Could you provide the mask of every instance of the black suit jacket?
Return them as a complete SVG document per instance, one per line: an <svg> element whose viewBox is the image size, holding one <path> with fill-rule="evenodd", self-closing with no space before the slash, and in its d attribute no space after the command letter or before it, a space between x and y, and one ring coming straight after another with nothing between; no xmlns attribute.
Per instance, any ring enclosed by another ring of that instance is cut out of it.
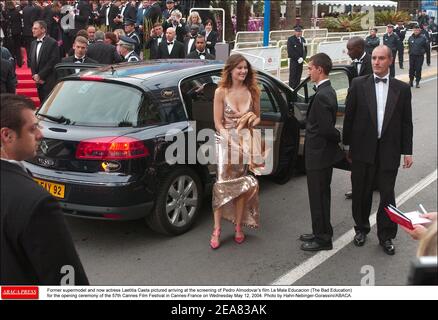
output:
<svg viewBox="0 0 438 320"><path fill-rule="evenodd" d="M344 155L338 144L341 140L341 133L335 128L336 120L336 115L338 107L336 92L332 87L330 81L321 84L313 98L307 113L305 144L305 164L307 170L316 170L325 169L331 167L336 163L342 160Z"/></svg>
<svg viewBox="0 0 438 320"><path fill-rule="evenodd" d="M136 8L133 6L128 2L127 1L126 7L123 13L123 18L125 22L127 19L131 20L136 21L136 14L137 16Z"/></svg>
<svg viewBox="0 0 438 320"><path fill-rule="evenodd" d="M145 47L146 49L150 49L150 59L157 59L158 57L158 53L159 47L158 40L156 37L152 37L146 42ZM163 34L162 41L166 41L165 37Z"/></svg>
<svg viewBox="0 0 438 320"><path fill-rule="evenodd" d="M20 12L15 8L11 10L7 10L6 15L6 17L8 25L8 30L10 27L10 29L12 36L21 36L22 32L22 20ZM8 34L7 30L4 30L6 36L8 36Z"/></svg>
<svg viewBox="0 0 438 320"><path fill-rule="evenodd" d="M185 57L187 58L185 59L200 59L200 57L197 51L193 51ZM205 52L205 56L206 60L215 60L215 56L210 54L207 52Z"/></svg>
<svg viewBox="0 0 438 320"><path fill-rule="evenodd" d="M188 46L189 46L189 42L191 38L190 37L186 37L184 40L184 51L185 55L187 55L192 52L196 50L196 45L195 47L196 41L196 37L194 40L190 49L190 52Z"/></svg>
<svg viewBox="0 0 438 320"><path fill-rule="evenodd" d="M170 55L167 46L167 40L163 40L159 46L158 53L158 59L184 59L185 57L184 44L178 41L174 40L174 45Z"/></svg>
<svg viewBox="0 0 438 320"><path fill-rule="evenodd" d="M10 93L15 94L16 90L16 86L17 82L14 65L8 60L2 58L1 61L1 67L0 74L1 72L0 85L0 93Z"/></svg>
<svg viewBox="0 0 438 320"><path fill-rule="evenodd" d="M305 39L301 36L301 43L296 36L292 36L288 38L287 47L288 52L288 56L291 60L291 62L296 63L299 58L301 58L305 59L307 54L306 47L304 44L306 43Z"/></svg>
<svg viewBox="0 0 438 320"><path fill-rule="evenodd" d="M1 168L1 254L0 282L3 285L11 284L18 285L60 285L60 281L65 274L61 273L61 268L66 265L71 265L75 270L75 285L88 285L88 280L75 248L58 202L29 176L21 167L16 164L1 160L0 164Z"/></svg>
<svg viewBox="0 0 438 320"><path fill-rule="evenodd" d="M63 70L60 70L59 73L59 80L61 77L65 77L67 76L75 73L75 70L73 69L67 69ZM61 62L66 63L74 63L74 58L75 60L74 54L73 56L69 56L62 59ZM84 63L95 64L99 63L97 61L92 59L87 56L85 56L84 61ZM79 64L78 64L79 66L81 65Z"/></svg>
<svg viewBox="0 0 438 320"><path fill-rule="evenodd" d="M217 32L213 31L212 30L206 39L206 48L208 49L209 53L215 56L216 54L215 46L217 42L218 36ZM200 34L203 34L205 36L206 34L205 30Z"/></svg>
<svg viewBox="0 0 438 320"><path fill-rule="evenodd" d="M123 60L117 51L115 46L106 43L102 41L97 41L94 43L89 45L87 52L87 56L92 59L96 61L100 64L112 64L122 62Z"/></svg>
<svg viewBox="0 0 438 320"><path fill-rule="evenodd" d="M344 145L350 146L351 155L353 160L374 164L377 145L378 141L377 124L377 105L374 75L369 75L353 79L352 83L349 90L346 102L346 110L343 128L343 141ZM395 78L390 78L387 101L385 111L381 136L380 141L380 164L383 170L396 170L400 164L400 158L402 154L408 155L412 155L413 143L413 132L411 98L411 91L409 85Z"/></svg>
<svg viewBox="0 0 438 320"><path fill-rule="evenodd" d="M91 9L90 4L86 1L81 0L78 4L77 9L79 11L79 15L75 15L75 21L74 19L75 24L75 28L74 30L70 30L69 34L72 36L76 36L77 32L82 29L86 29L88 25L90 14L91 16Z"/></svg>
<svg viewBox="0 0 438 320"><path fill-rule="evenodd" d="M56 77L54 67L60 60L59 53L59 49L57 43L54 39L47 35L46 35L41 46L38 63L36 61L36 52L37 42L38 41L34 40L31 45L31 55L30 53L32 75L37 74L41 77L40 78L46 82L45 85L49 86L53 86L56 81Z"/></svg>
<svg viewBox="0 0 438 320"><path fill-rule="evenodd" d="M353 61L352 65L354 68L355 73L354 73L356 78L358 76L363 76L368 75L373 73L371 57L367 52L362 60L362 62L360 72L360 74L357 74L357 70L356 65Z"/></svg>

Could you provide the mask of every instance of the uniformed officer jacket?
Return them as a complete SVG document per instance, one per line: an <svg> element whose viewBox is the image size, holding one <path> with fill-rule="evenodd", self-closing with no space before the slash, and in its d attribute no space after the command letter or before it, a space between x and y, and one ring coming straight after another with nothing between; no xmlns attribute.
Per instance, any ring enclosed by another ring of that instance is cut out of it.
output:
<svg viewBox="0 0 438 320"><path fill-rule="evenodd" d="M400 40L396 33L392 33L390 36L388 33L385 33L383 37L383 44L389 47L393 51L397 51L400 45Z"/></svg>
<svg viewBox="0 0 438 320"><path fill-rule="evenodd" d="M380 45L380 41L379 37L372 37L371 35L365 38L366 45L366 50L368 54L371 54L374 49L375 48Z"/></svg>
<svg viewBox="0 0 438 320"><path fill-rule="evenodd" d="M299 58L301 58L305 59L307 55L307 52L305 44L306 44L306 40L302 37L301 38L301 43L299 40L296 36L292 36L288 38L287 48L288 50L288 57L292 59L290 60L296 63Z"/></svg>
<svg viewBox="0 0 438 320"><path fill-rule="evenodd" d="M140 61L140 59L138 55L133 51L132 51L126 56L124 61L127 62L133 62Z"/></svg>
<svg viewBox="0 0 438 320"><path fill-rule="evenodd" d="M421 34L419 36L415 36L413 33L408 40L409 48L409 54L412 55L424 55L425 53L428 49L428 44L427 40L425 36Z"/></svg>
<svg viewBox="0 0 438 320"><path fill-rule="evenodd" d="M135 40L136 42L136 43L134 51L138 54L140 53L140 47L141 41L139 35L135 32L131 32L133 33L126 35L130 38Z"/></svg>

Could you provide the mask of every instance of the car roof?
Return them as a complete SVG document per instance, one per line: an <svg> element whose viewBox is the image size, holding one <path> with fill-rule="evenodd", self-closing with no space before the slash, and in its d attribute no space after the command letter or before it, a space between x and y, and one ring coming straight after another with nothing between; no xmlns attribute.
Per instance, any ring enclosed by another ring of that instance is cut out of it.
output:
<svg viewBox="0 0 438 320"><path fill-rule="evenodd" d="M141 85L146 85L149 81L153 82L160 81L160 78L165 77L167 81L174 78L176 84L184 77L213 70L223 69L223 62L212 60L170 59L168 60L154 60L125 63L111 65L85 71L76 76L80 78L93 77L101 77L108 80L121 81L125 81L134 84Z"/></svg>

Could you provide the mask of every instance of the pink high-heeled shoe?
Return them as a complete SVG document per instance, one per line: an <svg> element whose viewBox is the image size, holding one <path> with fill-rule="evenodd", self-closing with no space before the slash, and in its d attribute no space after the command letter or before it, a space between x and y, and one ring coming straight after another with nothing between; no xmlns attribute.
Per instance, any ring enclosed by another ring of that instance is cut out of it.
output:
<svg viewBox="0 0 438 320"><path fill-rule="evenodd" d="M221 229L219 228L214 228L212 235L212 237L210 241L210 246L212 249L216 249L220 247L220 243L219 236L220 238ZM213 237L217 237L217 240L213 239Z"/></svg>
<svg viewBox="0 0 438 320"><path fill-rule="evenodd" d="M236 234L235 235L234 239L236 243L240 244L244 242L245 238L245 236L242 231L241 226L236 226L235 229ZM237 233L241 233L242 234L238 236Z"/></svg>

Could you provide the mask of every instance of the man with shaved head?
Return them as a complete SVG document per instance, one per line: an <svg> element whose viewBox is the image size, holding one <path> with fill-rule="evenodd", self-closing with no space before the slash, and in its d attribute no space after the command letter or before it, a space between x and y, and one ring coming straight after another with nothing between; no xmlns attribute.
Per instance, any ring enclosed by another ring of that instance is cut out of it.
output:
<svg viewBox="0 0 438 320"><path fill-rule="evenodd" d="M356 234L353 241L356 246L363 246L371 229L369 218L372 205L373 183L376 177L380 196L380 202L377 214L377 234L380 244L386 254L391 255L395 254L395 247L391 240L395 238L397 231L397 224L391 221L384 209L389 205L396 205L394 192L395 184L401 158L403 154L403 168L409 168L413 165L412 150L413 129L410 85L390 76L390 67L393 62L392 50L384 44L375 48L372 54L372 64L373 74L353 79L346 101L346 109L343 127L343 142L347 149L347 159L352 163L352 184L353 192L352 209Z"/></svg>
<svg viewBox="0 0 438 320"><path fill-rule="evenodd" d="M185 59L184 44L176 40L176 30L172 27L166 28L166 39L160 43L158 51L157 59Z"/></svg>

